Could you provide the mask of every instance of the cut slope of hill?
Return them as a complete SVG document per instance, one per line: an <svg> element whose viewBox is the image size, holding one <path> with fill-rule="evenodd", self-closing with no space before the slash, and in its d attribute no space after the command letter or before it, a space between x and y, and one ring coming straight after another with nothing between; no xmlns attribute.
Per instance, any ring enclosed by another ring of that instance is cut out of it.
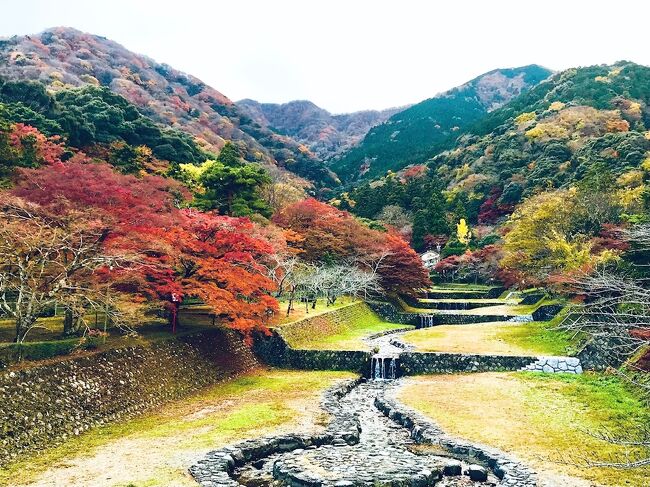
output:
<svg viewBox="0 0 650 487"><path fill-rule="evenodd" d="M227 97L198 79L141 55L135 54L117 43L102 37L80 32L74 29L60 27L47 30L37 35L12 37L0 41L0 76L9 79L42 81L51 90L88 85L105 86L124 97L157 122L193 135L205 149L216 152L228 141L235 141L243 148L246 160L281 166L318 184L333 184L334 177L309 150L288 137L277 134L251 120Z"/></svg>
<svg viewBox="0 0 650 487"><path fill-rule="evenodd" d="M419 103L390 117L386 122L373 128L358 146L331 161L330 167L345 181L351 181L362 177L369 178L383 175L389 170L398 170L412 163L421 162L452 145L454 140L468 128L480 120L489 112L503 105L549 76L552 72L536 64L524 67L509 69L498 69L482 75L461 86Z"/></svg>
<svg viewBox="0 0 650 487"><path fill-rule="evenodd" d="M391 116L404 108L392 108L380 111L371 110L335 115L309 101L303 100L297 100L282 104L266 103L261 103L254 100L244 99L236 103L244 112L260 125L277 133L286 135L305 145L321 159L326 160L338 154L355 146L368 132L373 127L384 122Z"/></svg>

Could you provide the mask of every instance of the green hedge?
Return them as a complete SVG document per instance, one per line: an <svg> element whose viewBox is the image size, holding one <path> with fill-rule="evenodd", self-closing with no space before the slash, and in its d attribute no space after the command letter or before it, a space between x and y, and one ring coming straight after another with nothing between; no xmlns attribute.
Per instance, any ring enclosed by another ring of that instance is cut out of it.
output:
<svg viewBox="0 0 650 487"><path fill-rule="evenodd" d="M22 360L40 360L70 353L80 345L81 341L79 337L70 339L41 342L26 342L21 344L13 343L0 346L0 368Z"/></svg>

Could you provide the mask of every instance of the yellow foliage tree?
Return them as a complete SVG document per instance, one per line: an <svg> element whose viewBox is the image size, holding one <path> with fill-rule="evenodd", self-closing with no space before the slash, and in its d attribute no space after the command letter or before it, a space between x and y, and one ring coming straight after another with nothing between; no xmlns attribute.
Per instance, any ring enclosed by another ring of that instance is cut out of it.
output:
<svg viewBox="0 0 650 487"><path fill-rule="evenodd" d="M469 227L465 219L461 219L457 225L457 239L461 244L465 245L469 245L470 240L472 235Z"/></svg>
<svg viewBox="0 0 650 487"><path fill-rule="evenodd" d="M534 120L536 119L536 115L535 112L524 112L519 115L515 118L515 122L517 125L521 125Z"/></svg>
<svg viewBox="0 0 650 487"><path fill-rule="evenodd" d="M538 279L542 279L552 272L577 269L590 261L591 244L588 237L576 231L582 218L580 214L585 210L579 204L576 188L547 192L528 198L512 215L509 222L510 230L504 237L504 256L501 262L502 267L520 272Z"/></svg>

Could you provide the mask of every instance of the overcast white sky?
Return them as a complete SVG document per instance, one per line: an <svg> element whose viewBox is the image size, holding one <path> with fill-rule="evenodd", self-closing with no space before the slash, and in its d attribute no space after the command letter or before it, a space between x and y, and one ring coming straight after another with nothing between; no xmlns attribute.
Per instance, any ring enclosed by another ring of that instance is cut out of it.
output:
<svg viewBox="0 0 650 487"><path fill-rule="evenodd" d="M648 35L649 2L642 0L540 0L529 2L518 0L471 0L429 1L401 0L233 0L229 1L167 0L2 0L0 7L0 36L36 33L53 26L63 25L110 38L129 48L197 76L232 99L251 98L266 102L284 102L295 99L308 99L335 113L371 108L384 108L420 101L492 69L536 63L554 69L613 62L624 58L650 66Z"/></svg>

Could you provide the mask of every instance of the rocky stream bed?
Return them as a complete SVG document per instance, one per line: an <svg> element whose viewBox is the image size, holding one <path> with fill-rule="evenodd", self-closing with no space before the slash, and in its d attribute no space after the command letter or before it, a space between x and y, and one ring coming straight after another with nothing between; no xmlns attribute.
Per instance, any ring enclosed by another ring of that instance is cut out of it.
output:
<svg viewBox="0 0 650 487"><path fill-rule="evenodd" d="M296 435L248 440L210 453L189 470L202 487L237 486L258 487L288 485L295 487L315 487L390 486L395 487L507 485L526 486L537 486L535 474L519 462L497 451L451 438L430 422L397 402L393 397L401 381L373 380L348 382L328 391L324 396L322 405L332 416L330 424L321 435ZM434 445L432 449L422 449L418 444Z"/></svg>

